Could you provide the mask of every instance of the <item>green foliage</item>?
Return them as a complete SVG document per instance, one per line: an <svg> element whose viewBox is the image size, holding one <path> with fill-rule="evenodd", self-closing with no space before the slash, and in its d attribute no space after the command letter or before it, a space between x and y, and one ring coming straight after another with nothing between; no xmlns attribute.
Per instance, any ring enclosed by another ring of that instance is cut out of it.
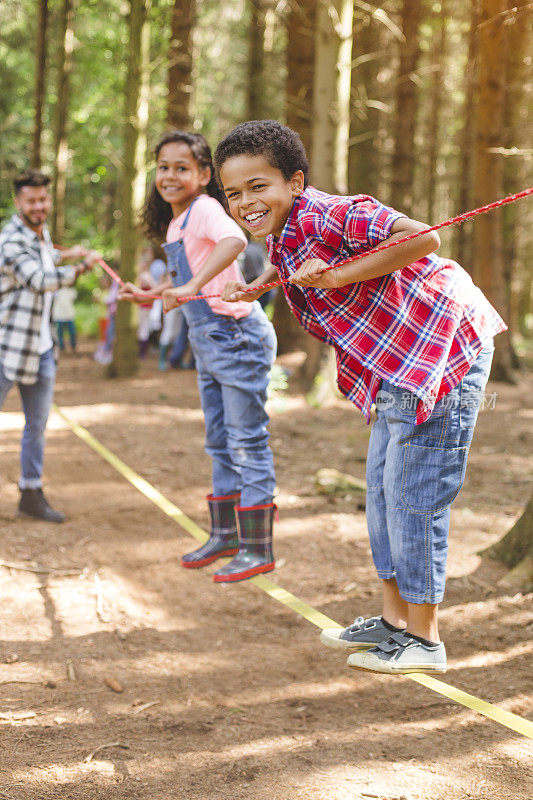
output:
<svg viewBox="0 0 533 800"><path fill-rule="evenodd" d="M84 337L97 338L98 334L98 320L104 314L103 307L97 303L87 303L77 302L75 305L75 319L77 332Z"/></svg>
<svg viewBox="0 0 533 800"><path fill-rule="evenodd" d="M33 119L33 104L35 55L35 3L30 0L0 0L0 24L2 32L0 39L0 62L2 66L2 78L0 94L0 138L2 145L0 152L0 220L11 214L12 180L16 173L27 166L29 162Z"/></svg>

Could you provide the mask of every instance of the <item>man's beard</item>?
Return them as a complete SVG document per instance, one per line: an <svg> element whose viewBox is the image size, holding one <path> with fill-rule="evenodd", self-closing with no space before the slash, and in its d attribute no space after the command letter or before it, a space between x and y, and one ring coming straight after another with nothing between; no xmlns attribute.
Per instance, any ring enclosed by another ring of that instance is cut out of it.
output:
<svg viewBox="0 0 533 800"><path fill-rule="evenodd" d="M38 228L44 224L47 218L47 214L43 211L43 219L39 222L35 222L28 216L22 211L19 212L24 222L30 227L34 229Z"/></svg>

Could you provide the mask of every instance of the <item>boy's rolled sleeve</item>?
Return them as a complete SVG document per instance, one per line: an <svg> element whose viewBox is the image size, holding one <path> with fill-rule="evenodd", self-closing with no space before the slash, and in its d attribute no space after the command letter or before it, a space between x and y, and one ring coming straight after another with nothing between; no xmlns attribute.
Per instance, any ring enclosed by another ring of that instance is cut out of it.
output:
<svg viewBox="0 0 533 800"><path fill-rule="evenodd" d="M350 249L358 250L365 247L374 247L391 235L391 228L396 221L406 215L380 203L373 198L367 196L363 199L355 198L348 209L345 217L343 238Z"/></svg>

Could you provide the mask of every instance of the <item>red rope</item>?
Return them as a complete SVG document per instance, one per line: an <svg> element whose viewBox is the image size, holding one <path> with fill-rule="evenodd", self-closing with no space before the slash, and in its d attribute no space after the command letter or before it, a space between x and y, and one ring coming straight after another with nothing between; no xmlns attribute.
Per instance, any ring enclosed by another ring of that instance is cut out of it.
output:
<svg viewBox="0 0 533 800"><path fill-rule="evenodd" d="M327 266L322 272L328 271L360 259L377 252L386 250L423 235L455 224L460 224L471 218L533 194L533 187L531 187L473 210L466 212L455 217L418 232L406 236L393 242L388 243L359 254L352 256L336 264ZM290 282L290 277L242 290L242 293L252 293L262 289L268 289ZM101 258L98 262L113 280L117 281L120 285L124 285L122 279ZM220 298L221 294L202 295L187 296L180 298L181 303L197 299L211 299Z"/></svg>
<svg viewBox="0 0 533 800"><path fill-rule="evenodd" d="M118 274L100 257L97 262L112 279L120 285L123 286L124 282Z"/></svg>

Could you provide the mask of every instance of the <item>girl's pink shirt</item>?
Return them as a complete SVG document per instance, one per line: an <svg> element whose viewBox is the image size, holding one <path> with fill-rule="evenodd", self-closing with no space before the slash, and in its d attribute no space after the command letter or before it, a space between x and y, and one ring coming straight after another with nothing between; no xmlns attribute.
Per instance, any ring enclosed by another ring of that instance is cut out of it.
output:
<svg viewBox="0 0 533 800"><path fill-rule="evenodd" d="M228 216L219 202L208 195L200 195L194 203L183 236L185 250L192 273L197 275L218 242L226 238L237 238L246 246L248 240L235 221ZM201 294L221 294L225 284L230 280L244 282L236 260L224 270L203 286ZM253 304L244 302L228 303L218 298L205 300L215 313L239 319L252 313ZM181 227L186 211L170 222L167 232L167 242L177 241L182 235Z"/></svg>

